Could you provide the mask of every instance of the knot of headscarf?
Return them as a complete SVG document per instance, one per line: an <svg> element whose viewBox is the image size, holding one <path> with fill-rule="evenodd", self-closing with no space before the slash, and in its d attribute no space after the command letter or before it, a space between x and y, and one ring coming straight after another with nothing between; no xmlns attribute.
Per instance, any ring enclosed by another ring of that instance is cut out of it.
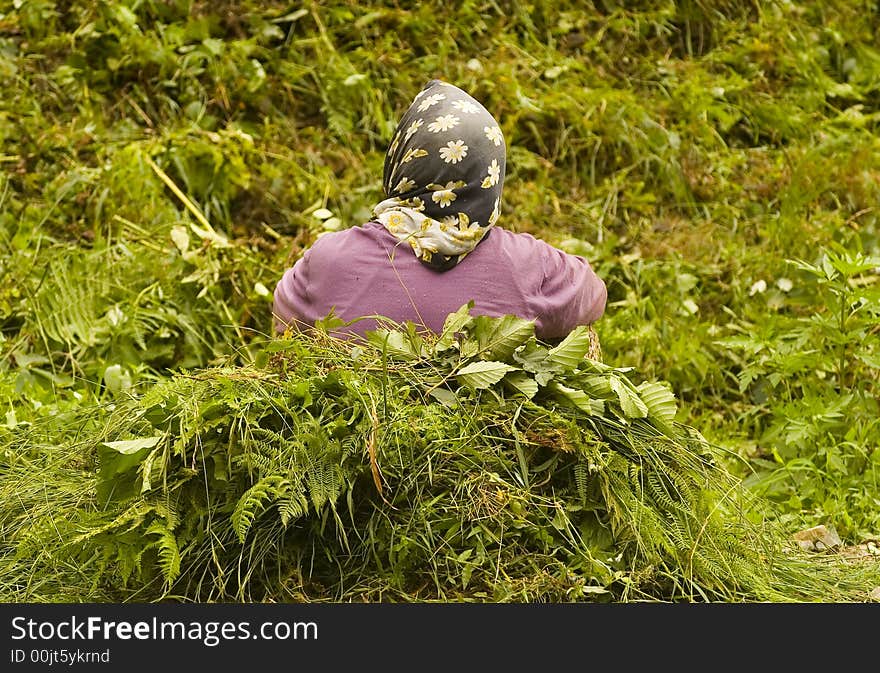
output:
<svg viewBox="0 0 880 673"><path fill-rule="evenodd" d="M506 147L501 129L492 115L477 101L458 87L439 80L431 80L417 95L399 123L385 157L382 187L387 198L374 207L373 214L397 239L407 243L422 262L438 270L446 270L453 267L475 248L499 218L501 198L506 162Z"/></svg>

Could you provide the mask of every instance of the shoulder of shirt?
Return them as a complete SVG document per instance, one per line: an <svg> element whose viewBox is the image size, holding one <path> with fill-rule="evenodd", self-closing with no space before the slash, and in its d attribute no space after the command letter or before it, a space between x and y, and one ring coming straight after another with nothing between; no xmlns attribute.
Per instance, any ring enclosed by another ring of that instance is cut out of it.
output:
<svg viewBox="0 0 880 673"><path fill-rule="evenodd" d="M488 236L487 240L491 240L493 236L501 243L517 244L535 246L534 245L552 247L547 242L540 239L527 232L516 232L497 226L493 227L493 233Z"/></svg>
<svg viewBox="0 0 880 673"><path fill-rule="evenodd" d="M569 253L527 232L515 232L497 226L494 228L500 236L496 236L496 245L502 246L515 254L530 255L538 254L547 259L551 259L558 263L564 260L571 262L577 261L582 262L586 261L582 256ZM491 240L492 236L488 236L487 241Z"/></svg>
<svg viewBox="0 0 880 673"><path fill-rule="evenodd" d="M330 247L342 248L362 238L375 239L384 236L387 232L381 224L376 222L371 221L363 224L350 227L334 232L327 232L320 235L311 245L309 249L323 248Z"/></svg>

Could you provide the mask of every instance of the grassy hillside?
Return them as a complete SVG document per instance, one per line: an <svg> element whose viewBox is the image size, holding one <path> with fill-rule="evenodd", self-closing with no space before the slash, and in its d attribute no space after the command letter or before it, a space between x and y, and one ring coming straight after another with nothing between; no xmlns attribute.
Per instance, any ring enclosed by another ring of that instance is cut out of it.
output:
<svg viewBox="0 0 880 673"><path fill-rule="evenodd" d="M271 331L271 290L285 270L323 230L358 225L381 197L382 157L399 116L426 80L439 77L465 88L497 116L509 145L501 226L533 234L590 260L610 290L606 314L596 326L607 366L627 368L634 386L663 381L678 399L676 423L694 428L714 446L718 469L742 479L751 497L744 516L789 532L820 524L834 526L848 546L870 550L880 534L880 282L880 48L880 12L875 1L713 0L441 3L75 2L27 0L0 3L0 277L0 403L1 578L6 599L51 600L61 588L31 584L42 562L69 573L67 599L137 597L137 562L127 568L113 545L125 540L118 522L105 544L72 554L51 535L24 535L38 521L67 520L66 542L101 527L90 517L108 506L95 481L108 464L102 443L154 436L135 424L119 435L119 415L191 377L219 375L215 366L264 376ZM462 567L480 567L487 587L507 565L474 565L482 547L461 541L454 572L431 557L434 591L421 595L408 576L379 590L374 573L403 548L385 540L361 566L367 600L392 590L398 599L443 595L445 567L460 599L572 598L566 587L523 586L531 542L509 560L522 576L494 596L461 581ZM612 565L574 569L617 600L630 599ZM705 598L670 565L668 579L643 590L654 597ZM132 527L169 566L175 563L170 542L142 516ZM544 424L522 472L548 470L536 461L560 427ZM347 595L341 587L296 584L283 598ZM203 436L165 428L184 454ZM222 408L229 438L247 410L233 405ZM736 587L711 595L732 601L757 595ZM249 466L239 487L261 484L260 466ZM536 530L553 529L550 509L527 524ZM188 537L165 516L166 530L181 546ZM439 430L438 438L460 436L459 421ZM545 550L554 565L573 562ZM312 215L320 207L333 211L329 220ZM380 453L397 445L379 436ZM359 433L370 438L369 413ZM396 573L410 567L394 556Z"/></svg>

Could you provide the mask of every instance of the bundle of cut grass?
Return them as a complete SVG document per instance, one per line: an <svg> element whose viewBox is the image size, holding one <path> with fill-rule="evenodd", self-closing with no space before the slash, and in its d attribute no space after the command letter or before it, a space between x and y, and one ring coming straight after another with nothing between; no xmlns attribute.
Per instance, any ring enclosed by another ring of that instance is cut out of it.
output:
<svg viewBox="0 0 880 673"><path fill-rule="evenodd" d="M749 499L697 431L676 422L675 396L660 383L633 384L630 372L587 358L591 334L580 328L554 347L536 341L532 322L512 317L473 317L466 306L450 316L440 336L419 335L412 326L387 325L359 344L330 337L326 330L271 342L250 367L209 369L178 375L135 398L23 434L4 456L1 577L13 600L78 600L415 601L568 601L572 600L759 601L865 600L880 576L877 565L848 565L831 557L805 556L787 545L784 533L761 518L762 503Z"/></svg>

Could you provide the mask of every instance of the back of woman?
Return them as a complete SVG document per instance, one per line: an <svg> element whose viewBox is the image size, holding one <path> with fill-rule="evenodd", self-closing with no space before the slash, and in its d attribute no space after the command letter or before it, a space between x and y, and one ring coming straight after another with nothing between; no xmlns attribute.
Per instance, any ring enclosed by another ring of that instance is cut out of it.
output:
<svg viewBox="0 0 880 673"><path fill-rule="evenodd" d="M378 315L398 322L409 321L434 332L439 331L447 315L473 300L473 314L495 316L511 314L536 321L536 334L543 339L559 338L578 325L591 324L603 314L607 297L605 285L583 257L567 254L529 235L498 228L507 152L500 126L488 111L467 93L449 83L433 80L422 89L400 121L385 158L383 186L387 198L375 206L372 221L342 231L323 235L280 280L273 295L277 330L308 327L331 312L346 321L360 319L342 331L358 336L375 327Z"/></svg>

